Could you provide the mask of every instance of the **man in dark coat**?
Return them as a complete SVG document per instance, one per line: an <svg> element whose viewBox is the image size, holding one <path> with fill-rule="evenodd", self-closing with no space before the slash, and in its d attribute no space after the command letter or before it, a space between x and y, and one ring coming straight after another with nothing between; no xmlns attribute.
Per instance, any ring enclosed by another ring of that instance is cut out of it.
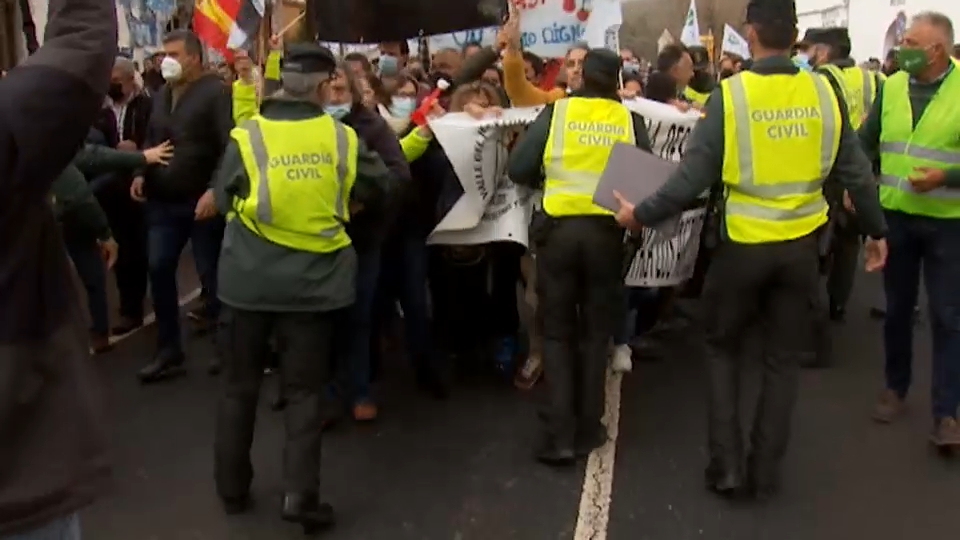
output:
<svg viewBox="0 0 960 540"><path fill-rule="evenodd" d="M0 81L0 258L0 392L0 460L5 474L0 474L0 538L27 532L39 537L79 539L77 511L95 501L110 473L102 398L95 367L90 361L89 342L83 311L71 277L71 270L53 209L50 187L76 154L103 101L117 49L116 9L113 0L50 0L44 46Z"/></svg>

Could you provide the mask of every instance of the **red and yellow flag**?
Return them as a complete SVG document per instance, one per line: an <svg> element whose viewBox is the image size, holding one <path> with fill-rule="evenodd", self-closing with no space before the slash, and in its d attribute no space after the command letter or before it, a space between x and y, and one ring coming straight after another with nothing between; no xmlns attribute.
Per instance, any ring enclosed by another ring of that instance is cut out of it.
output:
<svg viewBox="0 0 960 540"><path fill-rule="evenodd" d="M196 0L194 13L193 26L195 32L206 45L223 53L229 57L231 49L243 47L256 32L264 13L264 0Z"/></svg>

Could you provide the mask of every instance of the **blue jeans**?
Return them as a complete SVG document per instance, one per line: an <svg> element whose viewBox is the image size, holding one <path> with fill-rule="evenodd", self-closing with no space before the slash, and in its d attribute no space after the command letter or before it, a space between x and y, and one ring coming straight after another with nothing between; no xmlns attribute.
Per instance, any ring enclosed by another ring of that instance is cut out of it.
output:
<svg viewBox="0 0 960 540"><path fill-rule="evenodd" d="M66 243L66 249L86 290L91 321L91 332L100 337L105 337L109 335L109 321L106 285L106 268L99 247L95 241L88 242L75 240L71 240Z"/></svg>
<svg viewBox="0 0 960 540"><path fill-rule="evenodd" d="M657 310L657 298L659 289L642 287L624 287L624 309L621 324L617 325L613 334L613 345L618 346L628 344L631 338L636 336L647 330L652 324L638 328L640 322L656 318L654 311Z"/></svg>
<svg viewBox="0 0 960 540"><path fill-rule="evenodd" d="M908 393L912 377L913 330L914 310L917 300L921 270L928 295L933 345L932 372L932 411L934 419L955 418L960 400L960 219L937 219L890 211L885 211L889 230L889 253L884 273L884 287L887 303L887 310L884 327L887 387L902 397Z"/></svg>
<svg viewBox="0 0 960 540"><path fill-rule="evenodd" d="M407 353L418 370L432 369L433 349L430 327L427 280L427 249L424 238L414 234L400 234L388 240L382 245L380 281L376 306L377 329L395 313L394 302L398 300L402 311Z"/></svg>
<svg viewBox="0 0 960 540"><path fill-rule="evenodd" d="M81 540L81 533L79 515L75 513L68 516L60 518L31 531L10 536L5 537L0 540Z"/></svg>
<svg viewBox="0 0 960 540"><path fill-rule="evenodd" d="M194 258L201 285L209 294L205 304L208 320L217 320L220 306L216 293L217 266L224 227L224 222L221 216L201 221L194 220L196 201L177 203L147 201L145 208L148 231L148 245L150 288L158 329L158 350L182 350L180 325L179 298L177 286L177 271L182 253L188 241L192 242Z"/></svg>
<svg viewBox="0 0 960 540"><path fill-rule="evenodd" d="M353 403L359 403L370 399L371 362L371 349L374 305L380 271L381 257L380 246L374 246L357 252L358 266L356 280L356 296L354 304L348 309L349 316L345 318L348 324L337 338L340 343L337 359L338 382L343 396Z"/></svg>

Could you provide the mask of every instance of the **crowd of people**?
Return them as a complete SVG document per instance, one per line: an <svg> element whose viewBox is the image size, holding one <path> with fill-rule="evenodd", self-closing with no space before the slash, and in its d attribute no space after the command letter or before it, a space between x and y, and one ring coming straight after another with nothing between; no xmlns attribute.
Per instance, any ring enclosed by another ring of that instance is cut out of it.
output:
<svg viewBox="0 0 960 540"><path fill-rule="evenodd" d="M883 423L896 419L910 385L912 326L921 266L930 296L934 349L933 443L944 448L960 446L960 372L954 316L960 296L951 281L957 266L955 189L960 152L954 127L936 128L924 112L955 120L960 89L952 22L940 14L921 14L883 65L874 58L857 67L845 30L815 29L796 41L793 2L753 0L746 32L754 60L724 54L715 65L706 48L668 45L651 64L625 48L616 53L575 44L559 63L522 49L519 17L511 14L490 48L477 44L412 56L406 42L381 44L377 58L273 38L263 59L235 50L231 63L208 64L201 41L189 30L172 30L142 68L116 54L112 1L53 1L44 46L0 82L4 138L17 141L0 159L3 190L0 334L6 360L0 370L0 454L21 469L13 481L0 480L0 538L46 528L79 539L76 511L96 497L108 472L97 383L84 361L111 349L114 339L143 327L148 296L157 323L157 347L137 375L144 385L182 375L188 363L181 324L178 267L189 243L201 285L200 303L187 314L193 335L213 338L216 352L205 368L226 380L217 413L215 479L226 512L239 514L249 507L253 426L263 375L278 372L274 405L286 418L282 516L311 530L331 524L334 512L318 495L320 433L341 421L374 422L381 406L374 389L382 356L399 351L412 365L418 387L433 399L449 398L457 371L485 371L528 391L544 376L549 387L537 460L567 467L608 442L603 415L605 371L631 372L634 361L659 358L658 330L684 323L672 307L680 294L704 290L706 339L711 372L709 488L719 493L772 493L786 445L799 365L830 365L824 320L842 322L865 236L868 268L885 267L887 380L873 417ZM479 119L498 115L506 107L546 106L510 153L509 178L543 194L543 207L531 225L531 248L508 242L471 246L427 245L427 236L464 193L458 176L425 120L461 111ZM651 151L645 120L619 103L635 96L703 113L676 176L642 205L621 199L620 213L598 208L590 199L610 152L560 138L568 117L606 122L619 141ZM697 274L684 288L623 289L622 250L634 234L693 205L706 205L724 220L714 241L703 241ZM769 166L729 163L723 147L773 155L787 143L740 132L740 103L776 94L775 84L797 84L823 141L795 147L796 191L763 189ZM768 310L774 339L750 457L743 465L734 364L752 310ZM804 273L811 259L828 278L829 306L821 306ZM86 304L72 301L68 260L84 285ZM119 293L119 314L109 313L106 290L111 270ZM802 338L810 305L822 341ZM759 296L763 280L775 281L766 304ZM48 99L12 99L43 88ZM77 334L82 320L90 321L89 338ZM39 474L54 461L63 473Z"/></svg>

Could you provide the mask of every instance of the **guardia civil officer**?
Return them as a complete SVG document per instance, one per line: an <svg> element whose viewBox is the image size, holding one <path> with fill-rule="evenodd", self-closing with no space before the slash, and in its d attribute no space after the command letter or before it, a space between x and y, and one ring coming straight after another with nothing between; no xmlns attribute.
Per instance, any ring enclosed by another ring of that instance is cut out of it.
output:
<svg viewBox="0 0 960 540"><path fill-rule="evenodd" d="M312 530L332 523L333 509L319 498L321 398L328 373L335 321L354 300L357 260L345 227L352 211L376 212L382 205L391 178L379 157L367 151L353 130L323 112L323 92L337 65L331 51L314 44L296 44L289 47L281 75L282 88L278 94L264 101L260 112L234 129L215 181L215 198L219 211L228 216L220 262L218 294L224 305L221 326L225 380L217 415L215 443L215 481L227 513L239 513L247 509L252 471L250 454L259 390L273 335L281 344L279 354L284 383L286 439L284 443L282 517Z"/></svg>
<svg viewBox="0 0 960 540"><path fill-rule="evenodd" d="M844 28L809 29L803 40L810 44L810 60L814 67L828 79L847 108L851 125L855 130L859 129L876 98L881 82L877 74L858 66L850 56L851 46L848 30ZM851 293L857 268L861 236L855 215L844 208L842 191L835 184L826 194L831 207L831 217L834 225L827 270L827 290L829 298L829 318L834 321L842 321L845 315L845 309ZM819 362L829 361L821 355Z"/></svg>
<svg viewBox="0 0 960 540"><path fill-rule="evenodd" d="M608 439L601 422L604 406L605 371L609 344L622 304L621 248L624 230L614 220L613 213L594 204L591 199L615 143L627 143L651 151L643 119L620 103L617 88L622 59L614 52L603 49L591 49L583 59L583 87L572 96L546 106L514 149L509 162L509 176L515 183L543 189L543 213L531 228L537 256L539 306L543 313L543 361L550 388L542 442L537 449L536 458L547 464L562 465L573 463L576 456L585 456Z"/></svg>
<svg viewBox="0 0 960 540"><path fill-rule="evenodd" d="M677 213L718 180L724 189L719 243L707 272L703 295L709 389L709 464L706 470L707 487L726 496L748 486L750 493L766 497L777 487L779 465L786 451L798 385L799 353L810 345L812 324L809 300L818 283L818 231L826 224L828 206L821 189L825 182L840 182L856 203L862 225L871 238L867 243L867 268L873 271L883 266L886 257L885 226L869 164L848 121L843 107L823 76L797 68L788 56L797 34L794 0L753 0L748 4L746 36L754 62L749 70L725 79L707 101L704 118L693 132L686 153L676 172L656 194L636 206L622 199L617 221L631 228L655 224ZM749 458L745 460L739 410L740 354L748 327L760 320L766 353L763 363L762 388L750 439Z"/></svg>

